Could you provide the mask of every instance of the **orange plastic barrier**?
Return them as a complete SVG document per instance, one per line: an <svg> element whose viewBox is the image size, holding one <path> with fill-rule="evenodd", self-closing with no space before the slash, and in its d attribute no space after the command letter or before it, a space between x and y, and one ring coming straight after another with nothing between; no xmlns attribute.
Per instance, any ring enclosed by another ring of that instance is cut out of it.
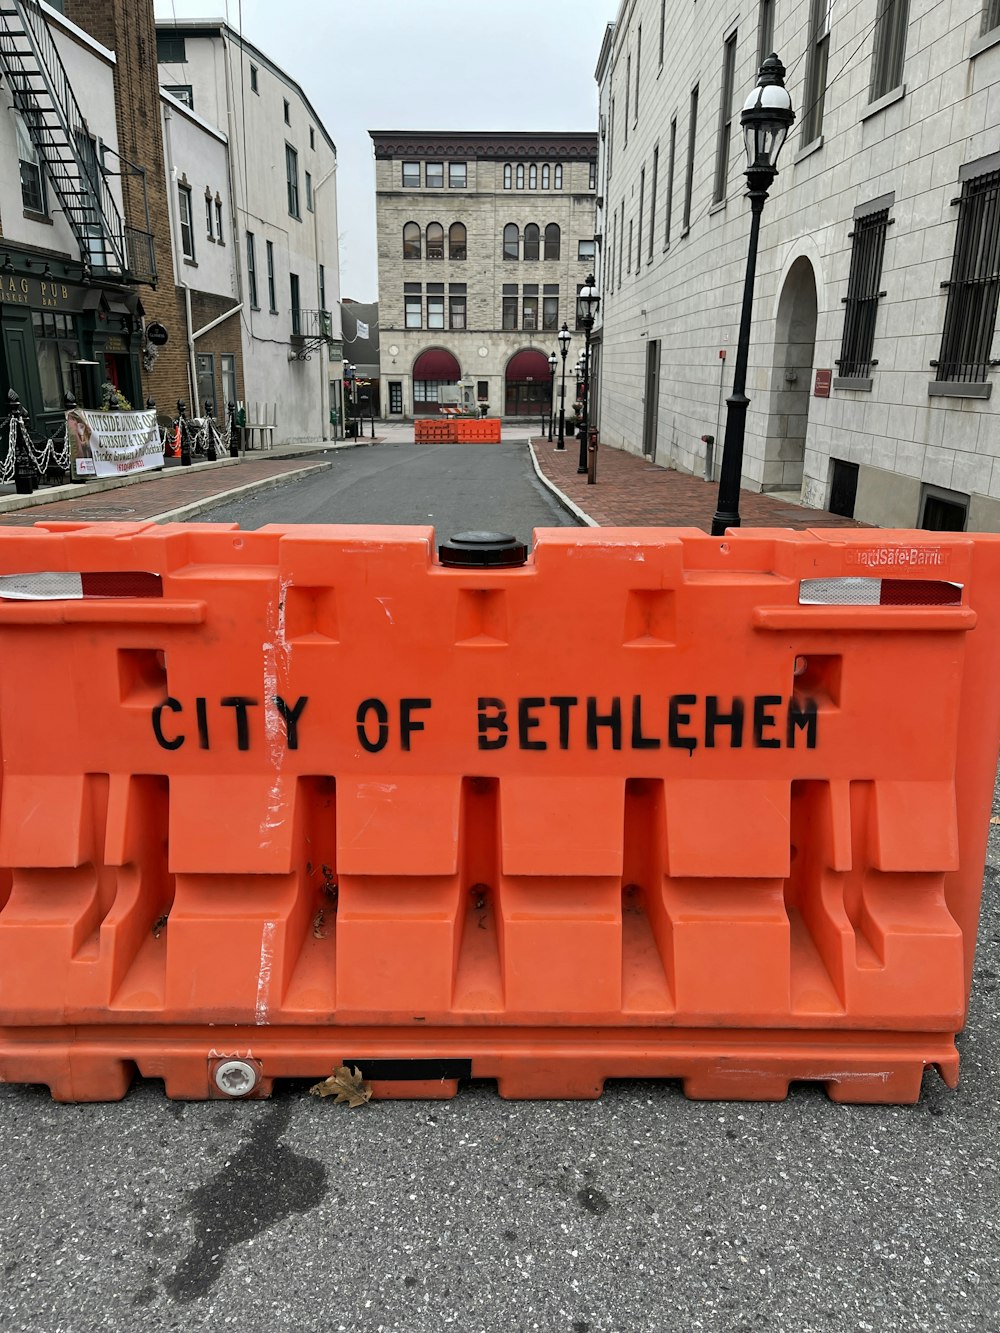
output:
<svg viewBox="0 0 1000 1333"><path fill-rule="evenodd" d="M476 538L441 564L429 528L296 527L242 532L221 525L58 524L0 531L0 1080L46 1083L62 1101L120 1098L136 1074L163 1079L169 1097L266 1096L275 1077L324 1077L342 1063L359 1066L381 1095L451 1096L463 1076L496 1079L504 1097L597 1097L608 1077L678 1078L692 1097L783 1098L790 1080L818 1080L837 1101L914 1101L928 1065L954 1085L972 964L1000 723L1000 537L881 531L748 531L723 538L659 529L543 531L524 566L476 568Z"/></svg>
<svg viewBox="0 0 1000 1333"><path fill-rule="evenodd" d="M462 419L455 422L455 438L457 443L499 443L501 439L501 419L482 418L480 419Z"/></svg>

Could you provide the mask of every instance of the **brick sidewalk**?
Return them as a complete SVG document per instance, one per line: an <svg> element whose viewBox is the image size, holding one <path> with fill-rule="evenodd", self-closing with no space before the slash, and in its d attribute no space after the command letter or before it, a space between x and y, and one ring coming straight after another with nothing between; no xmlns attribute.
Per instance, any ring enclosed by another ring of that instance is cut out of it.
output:
<svg viewBox="0 0 1000 1333"><path fill-rule="evenodd" d="M546 478L601 526L650 526L695 527L708 532L717 504L718 486L688 474L660 467L636 455L611 447L599 448L597 479L593 486L588 485L586 476L578 476L579 442L575 437L567 440L565 452L556 451L545 437L533 437L532 442L538 464ZM825 511L806 508L776 496L743 491L739 502L743 527L779 527L796 529L863 526L854 521Z"/></svg>
<svg viewBox="0 0 1000 1333"><path fill-rule="evenodd" d="M81 486L79 498L66 499L0 514L0 524L26 526L49 521L138 521L152 518L251 484L270 481L316 467L318 458L306 456L286 459L252 459L237 466L218 468L173 468L155 478L115 490L89 493Z"/></svg>

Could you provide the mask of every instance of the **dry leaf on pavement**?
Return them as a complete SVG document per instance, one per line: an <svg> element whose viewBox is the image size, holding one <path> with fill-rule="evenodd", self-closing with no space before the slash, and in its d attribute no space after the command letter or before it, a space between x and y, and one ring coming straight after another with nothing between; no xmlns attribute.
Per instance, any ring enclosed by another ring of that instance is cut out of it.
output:
<svg viewBox="0 0 1000 1333"><path fill-rule="evenodd" d="M356 1066L352 1072L345 1064L336 1069L333 1075L311 1087L310 1094L320 1097L334 1097L335 1103L346 1102L349 1108L359 1107L370 1101L372 1094L371 1085L363 1079L361 1072Z"/></svg>

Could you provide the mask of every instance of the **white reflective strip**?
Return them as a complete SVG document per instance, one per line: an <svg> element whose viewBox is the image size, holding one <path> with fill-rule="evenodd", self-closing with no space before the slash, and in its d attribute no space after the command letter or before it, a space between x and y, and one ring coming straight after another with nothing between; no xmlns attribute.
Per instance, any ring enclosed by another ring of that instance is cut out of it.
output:
<svg viewBox="0 0 1000 1333"><path fill-rule="evenodd" d="M56 600L83 599L82 575L78 572L54 572L0 576L0 598L22 600Z"/></svg>
<svg viewBox="0 0 1000 1333"><path fill-rule="evenodd" d="M856 577L833 578L800 580L799 603L803 605L880 605L882 579L878 578Z"/></svg>

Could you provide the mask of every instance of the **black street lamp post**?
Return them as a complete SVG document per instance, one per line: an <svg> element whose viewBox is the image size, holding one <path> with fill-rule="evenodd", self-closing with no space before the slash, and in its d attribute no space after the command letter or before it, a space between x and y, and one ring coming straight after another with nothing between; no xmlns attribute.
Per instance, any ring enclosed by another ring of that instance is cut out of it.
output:
<svg viewBox="0 0 1000 1333"><path fill-rule="evenodd" d="M355 365L349 362L344 365L343 375L347 383L347 403L351 420L352 438L356 439L361 437L360 423L357 412L356 385L355 380L357 369Z"/></svg>
<svg viewBox="0 0 1000 1333"><path fill-rule="evenodd" d="M552 351L548 358L548 362L550 370L550 407L548 437L550 443L553 439L554 419L555 409L554 405L555 383L555 376L558 360L556 353Z"/></svg>
<svg viewBox="0 0 1000 1333"><path fill-rule="evenodd" d="M790 97L784 85L785 67L774 52L761 64L757 86L746 101L741 116L748 162L746 172L752 215L733 388L727 400L727 413L717 508L712 520L711 534L716 536L724 535L726 529L740 526L739 503L747 409L746 381L760 220L764 203L777 172L777 159L795 117Z"/></svg>
<svg viewBox="0 0 1000 1333"><path fill-rule="evenodd" d="M556 449L561 451L565 449L565 389L566 361L572 336L565 321L557 336L559 342L562 365L560 396L559 422Z"/></svg>
<svg viewBox="0 0 1000 1333"><path fill-rule="evenodd" d="M590 345L591 333L600 300L593 274L589 274L577 297L578 319L584 330L585 338L585 346L582 361L582 395L583 411L580 426L580 448L577 475L589 474L588 453L589 440L588 436L590 373ZM595 478L589 475L588 481L593 482Z"/></svg>

